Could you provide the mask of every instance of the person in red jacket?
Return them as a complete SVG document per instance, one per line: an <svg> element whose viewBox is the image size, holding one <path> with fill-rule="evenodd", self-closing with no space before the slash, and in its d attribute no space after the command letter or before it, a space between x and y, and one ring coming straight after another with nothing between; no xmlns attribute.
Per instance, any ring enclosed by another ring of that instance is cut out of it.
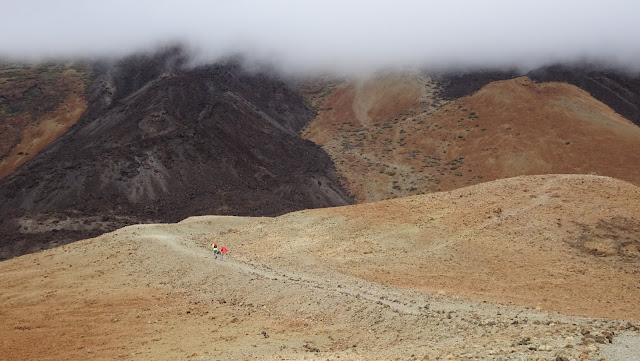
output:
<svg viewBox="0 0 640 361"><path fill-rule="evenodd" d="M222 255L222 260L226 260L227 248L223 245L221 245L220 252Z"/></svg>

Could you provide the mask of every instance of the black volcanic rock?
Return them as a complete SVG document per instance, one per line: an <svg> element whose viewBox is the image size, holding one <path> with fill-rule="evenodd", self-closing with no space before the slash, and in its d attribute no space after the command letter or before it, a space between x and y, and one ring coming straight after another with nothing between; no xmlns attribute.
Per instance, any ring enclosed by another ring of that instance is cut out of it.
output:
<svg viewBox="0 0 640 361"><path fill-rule="evenodd" d="M532 79L539 82L547 82L551 81L564 82L574 85L588 92L595 98L606 104L618 113L640 126L640 76L631 74L616 70L590 65L555 65L538 69L526 74Z"/></svg>
<svg viewBox="0 0 640 361"><path fill-rule="evenodd" d="M180 51L169 51L155 56L135 56L111 65L101 64L94 67L94 80L88 89L89 107L81 119L72 129L11 175L0 181L0 220L3 231L0 257L5 258L44 247L90 236L128 224L142 222L175 222L189 216L209 214L251 216L273 216L296 210L349 204L352 200L338 182L331 159L320 147L296 135L314 115L303 99L284 83L267 75L246 73L236 64L230 63L186 69Z"/></svg>

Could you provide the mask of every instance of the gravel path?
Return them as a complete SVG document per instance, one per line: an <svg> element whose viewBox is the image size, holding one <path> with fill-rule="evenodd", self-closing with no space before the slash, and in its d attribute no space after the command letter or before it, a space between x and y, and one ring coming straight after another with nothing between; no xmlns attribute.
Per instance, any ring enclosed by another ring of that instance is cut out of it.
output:
<svg viewBox="0 0 640 361"><path fill-rule="evenodd" d="M592 255L581 248L579 236L590 242L602 241L599 231L618 235L621 240L633 239L635 226L630 215L638 214L637 187L602 177L558 176L520 178L477 186L469 190L348 207L298 212L275 218L193 217L179 223L132 226L92 239L0 263L0 335L0 359L77 360L220 360L555 360L634 360L638 352L640 326L637 314L637 259L624 255ZM228 260L214 259L209 248L212 239L229 247Z"/></svg>

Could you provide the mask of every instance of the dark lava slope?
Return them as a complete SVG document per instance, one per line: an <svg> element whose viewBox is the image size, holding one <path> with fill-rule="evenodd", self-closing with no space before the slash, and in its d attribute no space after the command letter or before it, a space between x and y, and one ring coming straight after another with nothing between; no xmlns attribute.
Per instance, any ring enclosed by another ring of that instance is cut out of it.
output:
<svg viewBox="0 0 640 361"><path fill-rule="evenodd" d="M340 185L329 157L319 146L298 137L297 133L314 115L303 99L284 83L266 75L246 73L233 62L190 69L181 67L185 59L179 51L173 50L154 56L134 56L113 64L94 65L94 79L88 90L89 108L77 124L37 156L0 182L0 257L5 258L109 231L127 224L143 222L174 222L189 216L208 214L254 216L271 216L302 209L343 205L352 202L347 193Z"/></svg>

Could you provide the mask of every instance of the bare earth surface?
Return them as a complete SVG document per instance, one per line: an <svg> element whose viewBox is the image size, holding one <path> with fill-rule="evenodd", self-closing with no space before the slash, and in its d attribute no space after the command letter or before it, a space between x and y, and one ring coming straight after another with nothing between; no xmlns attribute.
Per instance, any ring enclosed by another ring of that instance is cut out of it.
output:
<svg viewBox="0 0 640 361"><path fill-rule="evenodd" d="M88 69L80 65L59 65L21 66L0 65L0 135L0 180L10 174L18 167L32 158L76 123L87 107L87 101L84 94Z"/></svg>
<svg viewBox="0 0 640 361"><path fill-rule="evenodd" d="M354 206L296 212L274 218L194 217L176 224L130 226L109 234L0 263L0 359L5 360L220 360L233 359L280 360L394 359L597 360L623 360L639 352L640 291L640 188L629 183L599 176L555 175L521 177L485 183L453 191ZM208 247L212 239L231 249L227 260L214 259Z"/></svg>
<svg viewBox="0 0 640 361"><path fill-rule="evenodd" d="M595 174L613 177L640 185L640 168L636 167L640 159L640 128L579 88L565 83L536 83L524 77L490 83L472 95L451 101L441 99L442 88L434 79L414 73L386 75L364 81L353 81L327 87L325 93L307 92L307 97L319 107L318 117L305 128L303 136L321 145L333 159L345 185L358 202L368 202L419 194L450 190L488 181L521 175L550 174Z"/></svg>

